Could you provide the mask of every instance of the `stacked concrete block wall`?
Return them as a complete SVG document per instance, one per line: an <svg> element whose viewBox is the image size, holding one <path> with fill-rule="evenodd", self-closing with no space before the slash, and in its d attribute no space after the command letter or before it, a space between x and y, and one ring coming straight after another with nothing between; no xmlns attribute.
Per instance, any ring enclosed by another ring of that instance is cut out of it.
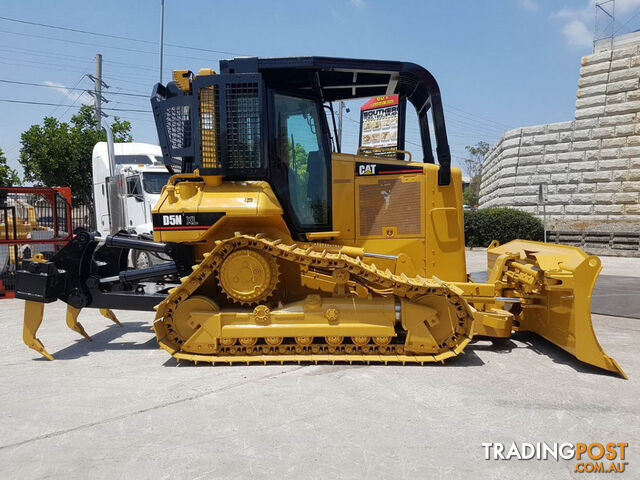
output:
<svg viewBox="0 0 640 480"><path fill-rule="evenodd" d="M640 34L635 34L633 41L617 48L602 49L582 58L574 119L570 121L518 128L506 132L492 148L484 161L480 197L480 207L514 207L540 216L543 212L538 199L539 184L545 184L548 193L546 213L553 223L618 221L640 225Z"/></svg>

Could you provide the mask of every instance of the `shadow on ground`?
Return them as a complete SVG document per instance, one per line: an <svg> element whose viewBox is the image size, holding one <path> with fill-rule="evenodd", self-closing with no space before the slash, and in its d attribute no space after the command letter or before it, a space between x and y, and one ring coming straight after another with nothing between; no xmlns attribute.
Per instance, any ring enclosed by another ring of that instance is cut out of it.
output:
<svg viewBox="0 0 640 480"><path fill-rule="evenodd" d="M510 339L498 339L486 337L477 337L468 345L463 354L444 361L446 367L476 367L484 365L484 361L478 356L477 352L491 352L497 354L509 354L513 349L526 348L537 354L549 357L556 363L569 366L578 372L602 375L617 376L615 374L584 363L540 336L529 332L515 332ZM141 322L129 322L119 326L114 324L109 326L102 331L92 335L93 341L78 339L71 345L53 353L54 358L58 360L68 360L84 357L90 354L113 350L147 350L159 348L155 336L151 334L149 324ZM195 364L187 361L178 361L174 358L168 358L162 365L168 367L192 367L211 366L206 363ZM118 340L127 333L150 333L149 339L142 343ZM245 362L239 362L232 365L215 365L221 367L247 366ZM438 362L423 365L434 367L441 366ZM314 365L316 362L302 362L301 365ZM43 357L38 357L35 361L48 361ZM389 362L388 365L398 365L398 362ZM318 362L329 366L332 362ZM264 365L257 363L250 365L257 366ZM272 365L278 362L271 362L267 365ZM363 364L354 364L354 368ZM342 362L342 366L348 365Z"/></svg>
<svg viewBox="0 0 640 480"><path fill-rule="evenodd" d="M110 325L102 331L95 333L91 335L92 341L79 337L70 345L52 354L56 360L65 360L74 359L86 356L91 353L113 350L134 350L157 349L158 345L155 336L151 333L149 324L142 322L123 322L122 327L115 324ZM117 340L127 333L146 333L151 334L149 339L143 343L138 343L130 341ZM43 361L49 361L41 357L36 360Z"/></svg>

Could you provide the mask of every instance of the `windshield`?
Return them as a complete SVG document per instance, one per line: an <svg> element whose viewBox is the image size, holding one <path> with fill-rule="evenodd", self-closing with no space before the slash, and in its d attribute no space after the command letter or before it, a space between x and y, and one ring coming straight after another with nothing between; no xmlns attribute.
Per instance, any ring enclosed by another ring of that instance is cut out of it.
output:
<svg viewBox="0 0 640 480"><path fill-rule="evenodd" d="M170 174L167 172L147 172L142 175L143 182L143 186L144 190L148 193L157 194L161 192L162 187L166 184L170 177Z"/></svg>
<svg viewBox="0 0 640 480"><path fill-rule="evenodd" d="M301 226L308 227L329 224L329 204L327 179L328 159L324 151L320 133L317 104L312 100L279 94L275 94L276 136L276 146L278 157L287 167L287 180L291 206Z"/></svg>

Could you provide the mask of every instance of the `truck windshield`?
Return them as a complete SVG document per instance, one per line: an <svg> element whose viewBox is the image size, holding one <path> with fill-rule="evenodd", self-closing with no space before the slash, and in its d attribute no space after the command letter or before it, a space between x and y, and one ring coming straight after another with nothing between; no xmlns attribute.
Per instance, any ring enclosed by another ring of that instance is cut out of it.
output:
<svg viewBox="0 0 640 480"><path fill-rule="evenodd" d="M142 174L142 181L144 190L148 193L157 194L161 192L162 187L166 184L170 177L170 174L167 172L146 172Z"/></svg>

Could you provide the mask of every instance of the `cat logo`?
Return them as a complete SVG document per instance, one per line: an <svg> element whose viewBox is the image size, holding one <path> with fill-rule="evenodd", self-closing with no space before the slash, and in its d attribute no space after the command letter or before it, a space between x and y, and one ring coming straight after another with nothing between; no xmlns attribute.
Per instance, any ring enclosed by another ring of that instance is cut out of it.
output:
<svg viewBox="0 0 640 480"><path fill-rule="evenodd" d="M164 226L177 226L182 225L182 216L180 215L163 215L162 218L162 222Z"/></svg>
<svg viewBox="0 0 640 480"><path fill-rule="evenodd" d="M368 164L364 165L359 165L359 169L358 174L361 175L375 175L376 173L376 169L377 165L373 164Z"/></svg>

